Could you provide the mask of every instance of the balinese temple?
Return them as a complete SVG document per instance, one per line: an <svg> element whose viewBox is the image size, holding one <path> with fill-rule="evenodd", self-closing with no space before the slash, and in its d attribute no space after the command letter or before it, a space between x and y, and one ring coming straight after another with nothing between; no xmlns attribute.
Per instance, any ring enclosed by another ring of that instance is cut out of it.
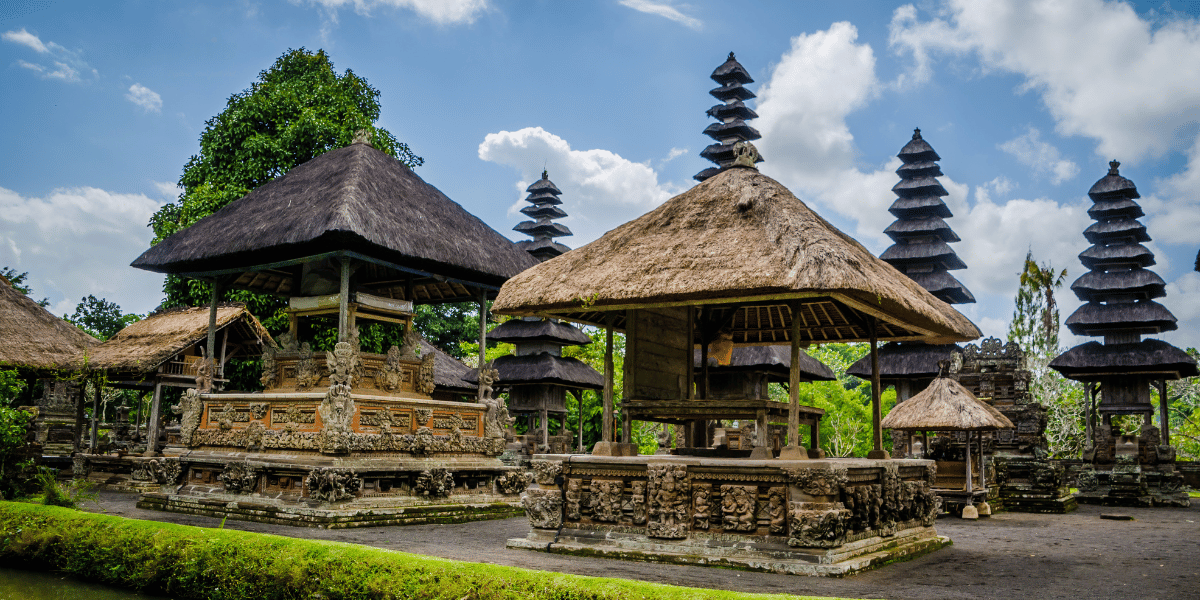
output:
<svg viewBox="0 0 1200 600"><path fill-rule="evenodd" d="M424 342L411 323L417 304L474 301L480 305L480 351L486 347L486 306L505 280L538 262L392 157L372 147L364 131L349 146L327 152L295 168L147 250L132 266L212 283L213 290L205 357L215 356L218 305L225 290L246 290L286 297L290 330L279 337L280 347L263 351L262 393L187 390L176 409L181 416L180 450L165 449L152 468L163 492L144 494L140 503L147 508L298 525L340 527L427 522L430 518L464 520L510 516L525 475L500 462L509 416L490 385L480 385L470 402L436 398L438 355L422 350ZM357 322L385 323L403 327L403 343L380 355L360 351ZM318 325L337 330L337 343L328 351L314 349Z"/></svg>
<svg viewBox="0 0 1200 600"><path fill-rule="evenodd" d="M502 459L512 464L528 465L532 455L539 453L569 453L574 449L583 452L581 423L567 424L566 394L573 395L578 405L582 406L584 390L598 391L603 388L603 376L582 361L562 356L562 347L592 344L592 338L568 323L534 317L507 320L489 332L489 339L514 344L515 354L496 358L492 365L498 376L497 388L508 392L508 413L523 424L526 434L514 433ZM538 220L519 223L514 229L534 238L515 243L541 261L546 261L570 250L567 246L553 241L554 237L572 235L568 227L551 221L568 215L561 209L560 191L543 170L542 178L527 188L529 206L522 209L523 213ZM557 420L558 434L550 434L550 423ZM478 381L476 375L466 375L466 382ZM578 431L573 440L570 429Z"/></svg>
<svg viewBox="0 0 1200 600"><path fill-rule="evenodd" d="M1119 162L1112 161L1109 172L1088 190L1093 203L1087 214L1096 222L1083 232L1091 246L1080 254L1081 263L1089 270L1070 286L1083 304L1064 322L1074 335L1103 338L1074 347L1054 359L1049 365L1065 377L1091 384L1087 412L1089 444L1084 457L1092 466L1078 475L1079 502L1139 506L1189 506L1189 495L1175 464L1175 451L1170 444L1166 381L1198 376L1197 362L1185 352L1160 340L1146 337L1177 329L1176 320L1168 309L1154 300L1166 296L1164 280L1147 268L1155 264L1154 256L1143 244L1152 240L1138 218L1145 216L1136 199L1140 197L1133 182L1119 174ZM1160 419L1157 428L1153 422L1152 390L1157 391ZM1128 416L1140 421L1140 427L1133 427L1126 418L1124 425L1112 422L1116 416Z"/></svg>
<svg viewBox="0 0 1200 600"><path fill-rule="evenodd" d="M946 344L977 338L980 332L971 322L824 221L782 185L758 172L752 143L737 142L742 153L728 166L689 190L582 247L520 273L505 283L492 308L500 314L569 320L605 328L605 378L602 439L589 455L536 455L532 462L536 483L521 496L531 526L527 536L508 540L509 547L540 551L741 568L810 575L844 575L937 549L948 541L936 533L933 461L891 458L883 451L877 399L873 397L872 458L815 459L801 446L800 357L807 345L830 342L870 342L873 354L879 341L921 341ZM626 441L632 422L755 420L759 425L749 457L724 457L713 447L692 455L638 455L638 446L614 439L614 333L625 333L621 437ZM747 397L712 397L696 385L695 350L711 353L717 339L728 339L733 347L790 346L788 403ZM786 444L775 458L767 448L767 425L786 424Z"/></svg>
<svg viewBox="0 0 1200 600"><path fill-rule="evenodd" d="M745 122L759 116L743 103L757 96L743 86L754 81L744 67L736 59L731 51L727 60L712 73L711 78L721 86L708 92L723 104L713 105L706 114L720 122L711 124L702 132L716 141L700 152L701 156L717 165L706 169L695 175L694 179L701 182L732 166L740 150L736 145L740 142L750 142L761 138L761 134ZM756 154L753 162L762 162L762 157Z"/></svg>

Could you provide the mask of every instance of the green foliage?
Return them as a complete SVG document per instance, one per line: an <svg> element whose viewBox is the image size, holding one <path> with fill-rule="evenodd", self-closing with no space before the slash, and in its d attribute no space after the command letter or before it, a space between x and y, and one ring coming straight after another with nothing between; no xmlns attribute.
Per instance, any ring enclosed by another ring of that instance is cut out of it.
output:
<svg viewBox="0 0 1200 600"><path fill-rule="evenodd" d="M92 484L85 479L76 479L67 484L57 482L57 470L41 467L37 470L36 480L41 492L41 504L49 506L55 506L74 509L81 503L87 501L97 502L98 494L94 492Z"/></svg>
<svg viewBox="0 0 1200 600"><path fill-rule="evenodd" d="M0 370L0 406L8 405L22 393L26 387L26 383L15 368L10 370Z"/></svg>
<svg viewBox="0 0 1200 600"><path fill-rule="evenodd" d="M17 273L12 267L4 266L0 271L0 277L7 280L15 290L27 296L32 293L32 289L28 286L24 284L28 276L28 272ZM46 307L50 304L46 297L41 300L36 301L41 307Z"/></svg>
<svg viewBox="0 0 1200 600"><path fill-rule="evenodd" d="M870 382L846 374L846 369L869 353L869 345L860 343L852 344L832 343L812 346L807 351L809 355L827 365L839 378L834 381L801 384L799 394L800 404L823 408L827 412L820 425L821 448L831 457L865 457L873 447L871 388ZM895 390L888 388L881 393L881 413L884 417L895 403ZM788 401L788 394L781 384L771 384L771 398L784 402ZM891 451L890 435L884 432L884 449ZM801 436L808 438L802 426Z"/></svg>
<svg viewBox="0 0 1200 600"><path fill-rule="evenodd" d="M33 417L30 413L20 410L0 407L0 498L8 499L22 495L28 490L32 473L32 462L29 456L27 445L28 427Z"/></svg>
<svg viewBox="0 0 1200 600"><path fill-rule="evenodd" d="M296 539L248 532L139 521L30 504L0 503L0 562L18 568L53 570L79 578L181 599L216 600L254 598L264 600L309 598L380 599L566 600L724 598L791 598L795 596L750 594L680 587L608 578L589 577L427 557L336 542Z"/></svg>
<svg viewBox="0 0 1200 600"><path fill-rule="evenodd" d="M577 427L581 410L583 415L583 437L585 450L589 450L601 438L603 422L603 403L602 392L587 390L582 393L583 401L579 402L569 395L566 402L567 422L573 427ZM563 356L580 360L603 374L606 348L606 330L595 327L585 326L581 329L592 339L592 343L585 346L571 346L563 349ZM614 373L614 416L618 416L622 397L625 349L625 335L614 332L614 349L613 353ZM647 452L643 445L649 437L649 442L653 444L653 435L650 431L655 424L635 424L633 431L634 442L639 444L640 451ZM619 427L613 430L619 435ZM646 444L650 448L654 447Z"/></svg>
<svg viewBox="0 0 1200 600"><path fill-rule="evenodd" d="M1049 262L1039 266L1029 250L1026 256L1016 299L1016 307L1009 329L1008 338L1019 343L1025 351L1049 352L1053 351L1057 353L1060 324L1060 315L1054 296L1055 290L1061 288L1067 276L1066 268L1057 273Z"/></svg>
<svg viewBox="0 0 1200 600"><path fill-rule="evenodd" d="M98 299L90 294L81 300L72 315L62 317L67 321L75 325L99 340L107 340L131 323L141 320L142 316L135 314L124 314L116 303L110 302L105 299Z"/></svg>
<svg viewBox="0 0 1200 600"><path fill-rule="evenodd" d="M1176 448L1179 459L1200 460L1200 376L1169 382L1167 395L1170 432L1172 445ZM1188 348L1187 352L1194 359L1200 360L1200 352L1195 348Z"/></svg>
<svg viewBox="0 0 1200 600"><path fill-rule="evenodd" d="M415 306L414 326L427 341L458 359L470 359L478 356L479 316L478 304L474 302L464 302L449 304L423 305ZM489 322L495 317L488 311Z"/></svg>

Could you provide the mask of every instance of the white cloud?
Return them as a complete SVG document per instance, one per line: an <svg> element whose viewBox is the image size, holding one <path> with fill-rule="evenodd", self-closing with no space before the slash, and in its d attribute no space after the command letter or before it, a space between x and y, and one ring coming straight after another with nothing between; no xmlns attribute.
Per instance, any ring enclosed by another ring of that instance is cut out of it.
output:
<svg viewBox="0 0 1200 600"><path fill-rule="evenodd" d="M655 2L651 0L620 0L619 3L624 6L645 13L660 16L679 23L687 27L698 31L702 29L703 23L699 20L683 13L677 8L666 2Z"/></svg>
<svg viewBox="0 0 1200 600"><path fill-rule="evenodd" d="M675 159L688 153L688 149L682 148L673 147L668 153L666 157L660 161L660 166L665 164Z"/></svg>
<svg viewBox="0 0 1200 600"><path fill-rule="evenodd" d="M129 263L149 247L152 233L145 223L162 204L141 194L121 194L90 187L56 189L43 198L27 197L0 187L0 262L21 271L27 271L36 294L49 297L55 314L71 313L81 297L91 294L116 302L126 311L144 313L154 308L161 299L162 276L130 268Z"/></svg>
<svg viewBox="0 0 1200 600"><path fill-rule="evenodd" d="M422 17L440 25L469 24L474 22L480 14L489 8L489 0L308 0L329 10L331 20L336 21L336 10L345 7L352 7L358 14L366 16L376 7L386 7L410 10Z"/></svg>
<svg viewBox="0 0 1200 600"><path fill-rule="evenodd" d="M1059 150L1049 143L1041 140L1040 132L1037 128L1030 126L1025 134L998 145L999 149L1013 156L1022 164L1032 168L1037 175L1049 176L1053 185L1058 185L1067 180L1074 178L1079 173L1079 168L1073 161L1063 158Z"/></svg>
<svg viewBox="0 0 1200 600"><path fill-rule="evenodd" d="M153 181L151 182L161 195L167 198L171 201L175 200L183 193L184 189L175 182L167 182Z"/></svg>
<svg viewBox="0 0 1200 600"><path fill-rule="evenodd" d="M22 67L39 73L43 73L46 68L41 65L32 63L22 60L18 60L17 64Z"/></svg>
<svg viewBox="0 0 1200 600"><path fill-rule="evenodd" d="M1159 182L1158 194L1145 196L1139 200L1148 216L1143 221L1154 238L1159 241L1193 246L1198 238L1196 232L1200 230L1200 145L1189 150L1187 165L1182 172Z"/></svg>
<svg viewBox="0 0 1200 600"><path fill-rule="evenodd" d="M39 37L26 31L23 27L20 31L8 31L0 35L0 39L10 42L26 46L39 53L44 53L48 52L48 48L42 42Z"/></svg>
<svg viewBox="0 0 1200 600"><path fill-rule="evenodd" d="M633 162L607 150L573 150L567 141L539 127L529 127L514 132L504 131L488 134L478 148L479 159L516 168L521 174L521 181L516 183L515 201L508 212L512 217L524 205L525 188L540 177L544 165L551 179L562 191L563 209L570 216L560 221L572 229L575 236L560 240L573 248L592 241L607 231L642 214L683 190L679 186L659 183L657 173L647 164Z"/></svg>
<svg viewBox="0 0 1200 600"><path fill-rule="evenodd" d="M1163 336L1164 339L1182 347L1200 347L1200 273L1190 271L1167 285L1167 296L1159 301L1170 310L1178 320L1178 329Z"/></svg>
<svg viewBox="0 0 1200 600"><path fill-rule="evenodd" d="M141 107L147 112L161 112L162 100L159 94L140 84L134 83L130 87L128 92L125 97L134 104Z"/></svg>

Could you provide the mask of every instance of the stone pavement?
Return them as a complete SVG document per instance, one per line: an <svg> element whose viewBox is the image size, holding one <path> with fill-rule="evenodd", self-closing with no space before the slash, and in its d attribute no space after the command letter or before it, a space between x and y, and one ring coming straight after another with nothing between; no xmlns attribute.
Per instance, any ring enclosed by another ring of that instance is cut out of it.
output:
<svg viewBox="0 0 1200 600"><path fill-rule="evenodd" d="M444 558L585 575L624 578L686 586L758 592L858 598L917 599L946 599L973 598L1015 600L1034 598L1180 600L1200 598L1200 501L1188 509L1152 508L1104 508L1086 505L1067 515L1003 513L973 522L945 516L937 521L938 533L949 536L955 545L911 561L890 565L844 579L816 578L556 555L505 548L508 537L523 537L529 528L524 518L451 525L433 525L325 530L226 520L225 528L311 539L334 540ZM84 509L132 518L210 527L219 526L219 519L137 509L136 495L103 491L98 508L90 502ZM1100 513L1118 512L1134 516L1132 522L1101 519Z"/></svg>

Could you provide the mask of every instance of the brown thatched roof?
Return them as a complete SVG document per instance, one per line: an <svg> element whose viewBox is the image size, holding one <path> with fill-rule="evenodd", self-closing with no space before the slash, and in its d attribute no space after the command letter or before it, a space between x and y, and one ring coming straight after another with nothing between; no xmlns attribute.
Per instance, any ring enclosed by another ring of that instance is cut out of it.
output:
<svg viewBox="0 0 1200 600"><path fill-rule="evenodd" d="M128 326L116 335L93 350L89 368L141 375L153 371L179 353L207 339L210 311L209 307L188 307L155 314ZM255 346L271 342L271 336L256 318L241 305L218 306L216 327L220 330L230 327L230 342L247 341Z"/></svg>
<svg viewBox="0 0 1200 600"><path fill-rule="evenodd" d="M388 282L399 290L412 289L416 297L404 299L445 301L460 299L464 291L445 282L498 287L509 277L537 263L535 259L387 154L361 143L328 152L305 163L150 248L132 263L134 267L157 272L201 276L232 273L237 278L232 287L285 295L299 295L297 260L329 253L351 252L371 260L371 267L356 272L356 286L369 293L393 297L383 287ZM415 272L418 277L411 287L402 281ZM377 273L380 264L394 266Z"/></svg>
<svg viewBox="0 0 1200 600"><path fill-rule="evenodd" d="M646 214L611 231L598 240L525 271L506 282L492 309L502 314L547 315L604 326L610 314L616 318L615 327L624 330L624 309L657 305L713 305L711 317L728 322L736 345L786 343L792 316L788 306L793 299L801 302L802 342L869 340L867 316L880 318L879 340L915 339L939 343L973 340L981 335L975 324L822 219L778 182L752 169L735 168L720 173Z"/></svg>
<svg viewBox="0 0 1200 600"><path fill-rule="evenodd" d="M85 354L101 342L85 332L49 312L30 298L13 288L6 279L0 277L0 366L42 369L77 368L85 361Z"/></svg>
<svg viewBox="0 0 1200 600"><path fill-rule="evenodd" d="M945 431L952 430L968 430L972 431L1014 428L1011 421L993 407L979 400L968 390L958 382L947 377L937 377L926 389L905 401L898 403L882 421L881 427L885 429Z"/></svg>
<svg viewBox="0 0 1200 600"><path fill-rule="evenodd" d="M950 360L953 353L961 352L960 348L954 344L942 345L934 345L918 343L888 343L878 349L879 372L881 380L919 379L935 377L939 372L939 361ZM872 376L870 355L868 354L847 368L847 374L869 380Z"/></svg>

